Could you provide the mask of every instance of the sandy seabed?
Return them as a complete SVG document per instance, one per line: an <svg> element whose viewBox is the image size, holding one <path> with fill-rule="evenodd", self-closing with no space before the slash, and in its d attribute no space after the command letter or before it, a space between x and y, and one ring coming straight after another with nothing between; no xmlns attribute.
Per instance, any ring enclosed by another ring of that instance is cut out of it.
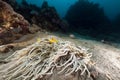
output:
<svg viewBox="0 0 120 80"><path fill-rule="evenodd" d="M11 50L7 53L0 53L0 60L2 60L9 56L16 50L21 49L36 42L37 40L37 38L42 38L46 37L50 35L54 35L60 37L61 39L73 42L77 45L83 46L89 48L93 53L93 55L91 59L92 60L94 64L97 69L98 70L102 73L107 74L105 75L109 77L109 80L120 80L120 49L118 48L113 47L115 46L106 45L108 44L103 44L103 43L92 40L90 40L82 38L78 37L80 38L75 37L74 39L69 37L69 35L60 34L56 33L44 32L36 32L38 33L30 34L26 35L21 38L20 39L15 41L15 42L10 44L10 45L14 45L15 48L12 50ZM0 63L1 65L4 63Z"/></svg>

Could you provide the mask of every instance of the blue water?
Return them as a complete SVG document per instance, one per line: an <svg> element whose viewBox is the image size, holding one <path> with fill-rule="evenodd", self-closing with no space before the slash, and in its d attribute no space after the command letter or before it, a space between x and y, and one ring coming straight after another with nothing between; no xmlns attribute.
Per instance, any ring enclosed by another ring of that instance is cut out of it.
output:
<svg viewBox="0 0 120 80"><path fill-rule="evenodd" d="M107 16L111 19L113 19L119 12L120 14L120 0L90 0L88 1L93 1L95 3L99 3L101 7L103 7ZM48 3L50 6L54 6L57 10L57 11L61 17L64 17L69 7L77 1L79 0L47 0L46 1L48 1ZM44 0L26 0L28 3L38 5L36 6L41 6ZM18 0L19 2L23 0Z"/></svg>
<svg viewBox="0 0 120 80"><path fill-rule="evenodd" d="M114 19L115 16L119 13L120 13L120 0L89 0L95 2L95 3L99 3L101 7L102 6L104 8L105 12L108 16L110 19Z"/></svg>

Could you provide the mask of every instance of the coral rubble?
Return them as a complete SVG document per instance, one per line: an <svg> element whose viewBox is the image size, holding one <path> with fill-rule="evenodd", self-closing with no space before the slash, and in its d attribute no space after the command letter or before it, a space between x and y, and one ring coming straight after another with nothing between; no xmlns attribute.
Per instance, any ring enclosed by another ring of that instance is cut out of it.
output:
<svg viewBox="0 0 120 80"><path fill-rule="evenodd" d="M29 27L29 23L23 18L25 17L23 17L19 14L15 12L11 6L5 2L0 0L0 44L5 44L11 42L16 39L17 39L24 34L28 33L29 32L29 28L27 27Z"/></svg>

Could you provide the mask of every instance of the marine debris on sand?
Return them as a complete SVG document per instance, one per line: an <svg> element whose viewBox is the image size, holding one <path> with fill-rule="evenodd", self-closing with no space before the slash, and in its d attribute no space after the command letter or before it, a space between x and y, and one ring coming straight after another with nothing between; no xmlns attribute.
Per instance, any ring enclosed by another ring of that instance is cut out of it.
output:
<svg viewBox="0 0 120 80"><path fill-rule="evenodd" d="M25 17L23 17L19 14L15 12L11 6L5 2L0 0L0 45L3 44L9 43L13 41L14 40L18 39L19 38L24 34L27 34L29 32L29 28L27 27L29 27L29 23L23 18Z"/></svg>
<svg viewBox="0 0 120 80"><path fill-rule="evenodd" d="M0 69L0 80L38 80L36 79L45 80L52 80L52 78L55 80L55 76L60 76L60 75L65 76L61 78L61 79L66 77L67 76L74 74L78 74L77 78L78 77L83 76L81 75L86 75L86 77L90 77L90 73L87 66L90 61L90 58L92 55L88 50L79 46L77 46L74 44L68 41L63 41L53 36L51 36L47 38L44 38L29 46L21 50L19 50L15 52L9 57L6 60L5 58L6 63L8 60L8 63L1 66ZM57 77L59 78L61 77ZM53 77L50 77L51 76Z"/></svg>

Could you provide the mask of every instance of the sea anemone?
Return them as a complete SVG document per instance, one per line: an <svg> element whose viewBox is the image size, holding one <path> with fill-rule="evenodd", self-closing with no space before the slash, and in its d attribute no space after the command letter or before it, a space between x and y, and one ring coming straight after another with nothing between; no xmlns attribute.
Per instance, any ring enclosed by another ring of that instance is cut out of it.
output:
<svg viewBox="0 0 120 80"><path fill-rule="evenodd" d="M78 76L86 75L86 73L89 78L90 74L90 73L87 67L88 63L90 62L90 58L92 55L88 50L88 49L78 46L68 41L64 41L54 36L51 37L43 38L39 41L21 50L19 50L15 52L10 56L4 61L8 61L8 63L1 66L0 69L0 80L59 80L55 78L56 74L58 77L56 77L63 80L65 79L59 78L62 74L65 77L76 74L79 72L79 74Z"/></svg>

